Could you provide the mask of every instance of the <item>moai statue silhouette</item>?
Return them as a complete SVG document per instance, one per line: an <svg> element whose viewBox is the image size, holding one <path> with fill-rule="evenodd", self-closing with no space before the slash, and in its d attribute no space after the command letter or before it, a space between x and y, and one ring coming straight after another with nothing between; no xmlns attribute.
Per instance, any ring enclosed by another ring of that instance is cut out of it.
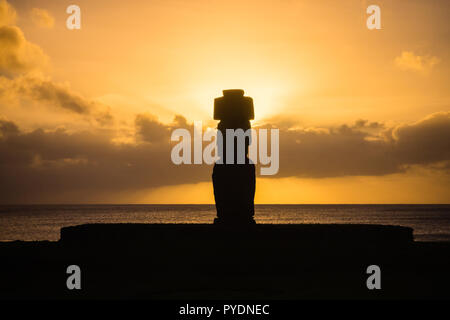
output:
<svg viewBox="0 0 450 320"><path fill-rule="evenodd" d="M238 135L233 135L233 150L229 147L231 141L227 142L227 129L233 129L236 134L236 129L241 129L245 132L251 128L250 120L254 119L254 114L253 99L249 97L244 96L244 91L240 89L235 89L231 90L223 90L223 97L216 98L214 102L214 120L220 120L218 127L222 137L222 142L218 138L219 160L214 165L212 178L213 182L215 200L217 213L217 217L214 221L215 224L230 225L246 225L255 223L254 218L255 172L255 166L248 157L248 152L251 136L245 136L245 148L239 148L239 139Z"/></svg>

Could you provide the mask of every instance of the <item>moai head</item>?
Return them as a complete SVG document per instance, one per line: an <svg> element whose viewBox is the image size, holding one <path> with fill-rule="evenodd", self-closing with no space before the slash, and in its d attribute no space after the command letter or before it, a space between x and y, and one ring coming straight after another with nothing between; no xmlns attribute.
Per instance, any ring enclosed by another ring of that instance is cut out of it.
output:
<svg viewBox="0 0 450 320"><path fill-rule="evenodd" d="M249 120L254 120L254 114L253 99L249 97L244 96L244 90L240 89L231 89L227 90L223 90L223 97L216 98L214 101L214 119L219 120L227 126L228 123L232 128L237 126L233 124L245 123L249 123Z"/></svg>

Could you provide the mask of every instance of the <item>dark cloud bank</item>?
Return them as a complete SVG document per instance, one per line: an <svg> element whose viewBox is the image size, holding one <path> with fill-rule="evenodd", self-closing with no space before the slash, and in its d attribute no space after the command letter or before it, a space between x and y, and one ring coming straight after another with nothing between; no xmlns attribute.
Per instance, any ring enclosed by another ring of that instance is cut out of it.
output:
<svg viewBox="0 0 450 320"><path fill-rule="evenodd" d="M14 122L0 119L0 203L65 202L96 201L99 196L123 192L131 192L160 186L209 181L212 167L207 165L173 165L170 158L171 148L175 143L170 141L170 133L174 128L185 127L192 132L192 128L183 117L177 117L173 124L165 125L149 115L137 115L135 122L137 143L122 144L112 143L112 133L100 129L74 133L70 133L62 129L47 131L39 129L24 133ZM382 128L381 124L359 121L351 126L344 125L340 127L328 129L280 129L280 170L276 177L286 177L290 176L320 178L362 175L375 176L403 172L411 165L429 165L440 164L439 169L448 172L450 157L450 112L435 113L418 122L393 128Z"/></svg>

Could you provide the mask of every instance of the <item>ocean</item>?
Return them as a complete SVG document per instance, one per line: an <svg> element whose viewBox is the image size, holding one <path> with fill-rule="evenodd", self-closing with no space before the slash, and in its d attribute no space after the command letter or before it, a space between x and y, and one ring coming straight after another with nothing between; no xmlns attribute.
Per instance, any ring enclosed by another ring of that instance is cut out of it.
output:
<svg viewBox="0 0 450 320"><path fill-rule="evenodd" d="M11 241L15 240L36 241L45 240L58 241L61 227L92 223L212 223L216 214L214 205L0 205L0 241ZM450 241L450 205L256 205L255 220L259 223L290 224L371 224L396 225L412 227L414 231L414 237L416 241Z"/></svg>

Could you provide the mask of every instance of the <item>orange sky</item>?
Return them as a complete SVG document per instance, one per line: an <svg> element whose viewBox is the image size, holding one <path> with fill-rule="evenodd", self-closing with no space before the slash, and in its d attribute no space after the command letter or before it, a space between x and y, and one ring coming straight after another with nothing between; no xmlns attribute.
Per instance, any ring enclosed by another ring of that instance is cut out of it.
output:
<svg viewBox="0 0 450 320"><path fill-rule="evenodd" d="M165 0L152 1L78 0L82 16L82 30L67 30L65 9L72 1L32 0L0 1L0 117L3 121L2 150L5 156L0 169L4 180L2 202L66 202L213 203L210 167L195 176L193 168L170 170L170 146L167 140L156 141L158 132L171 131L175 115L183 116L188 124L199 119L212 128L212 102L225 88L242 88L255 102L255 126L269 124L280 128L280 138L286 147L280 154L280 176L258 178L256 203L450 203L450 197L450 89L448 1L319 1L275 0L271 1ZM370 3L381 6L381 30L367 30L365 10ZM11 137L6 133L13 125L18 128ZM93 181L81 180L82 176L91 177ZM161 177L155 171L165 172Z"/></svg>

